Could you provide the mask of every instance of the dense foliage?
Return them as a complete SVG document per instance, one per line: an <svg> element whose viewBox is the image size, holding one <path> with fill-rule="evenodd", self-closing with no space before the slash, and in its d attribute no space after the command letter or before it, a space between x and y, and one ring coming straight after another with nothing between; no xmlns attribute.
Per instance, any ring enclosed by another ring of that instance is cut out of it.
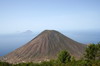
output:
<svg viewBox="0 0 100 66"><path fill-rule="evenodd" d="M61 51L58 55L58 61L62 63L66 63L71 61L71 55L65 50Z"/></svg>
<svg viewBox="0 0 100 66"><path fill-rule="evenodd" d="M86 49L85 57L87 61L88 60L91 61L96 59L97 52L97 48L95 44L90 44Z"/></svg>
<svg viewBox="0 0 100 66"><path fill-rule="evenodd" d="M86 49L85 54L85 58L84 56L85 60L90 61L100 60L100 44L90 44Z"/></svg>
<svg viewBox="0 0 100 66"><path fill-rule="evenodd" d="M88 47L86 49L84 56L84 58L80 60L75 60L75 58L70 56L70 54L66 51L65 50L61 51L58 55L58 59L56 60L45 61L40 63L31 63L33 62L27 63L23 63L15 64L11 64L4 62L0 62L0 66L100 66L100 43L96 44L92 44L88 45Z"/></svg>

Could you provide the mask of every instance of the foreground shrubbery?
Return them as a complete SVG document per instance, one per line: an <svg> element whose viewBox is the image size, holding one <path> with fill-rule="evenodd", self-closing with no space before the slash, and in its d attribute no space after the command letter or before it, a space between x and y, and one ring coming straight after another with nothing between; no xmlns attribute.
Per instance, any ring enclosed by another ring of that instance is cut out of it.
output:
<svg viewBox="0 0 100 66"><path fill-rule="evenodd" d="M68 52L64 50L59 53L58 55L58 59L56 60L46 61L39 63L23 63L15 64L11 64L4 62L0 62L0 66L100 66L100 43L98 44L91 44L87 47L85 52L84 57L83 59L79 60L76 61L74 57L71 57L71 56Z"/></svg>
<svg viewBox="0 0 100 66"><path fill-rule="evenodd" d="M87 61L79 60L77 61L65 63L58 63L55 61L51 62L53 61L44 62L40 63L22 63L14 65L15 64L9 64L4 62L0 62L0 66L100 66L100 61L93 61L89 62Z"/></svg>

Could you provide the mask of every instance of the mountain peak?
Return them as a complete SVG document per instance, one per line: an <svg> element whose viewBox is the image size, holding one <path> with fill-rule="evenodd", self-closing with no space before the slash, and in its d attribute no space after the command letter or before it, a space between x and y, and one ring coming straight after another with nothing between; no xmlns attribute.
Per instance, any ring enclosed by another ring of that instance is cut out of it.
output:
<svg viewBox="0 0 100 66"><path fill-rule="evenodd" d="M55 30L44 30L44 32L58 32Z"/></svg>
<svg viewBox="0 0 100 66"><path fill-rule="evenodd" d="M45 30L41 33L48 34L53 34L60 33L58 31L54 30Z"/></svg>
<svg viewBox="0 0 100 66"><path fill-rule="evenodd" d="M72 39L69 38L65 36L59 32L55 30L46 30L44 31L36 37L29 42L23 46L10 53L5 56L4 56L3 60L10 63L20 63L24 61L25 62L33 62L33 61L35 62L44 61L52 59L57 58L57 54L62 50L66 50L73 56L75 56L75 58L81 58L85 49L86 46L82 44L72 40Z"/></svg>

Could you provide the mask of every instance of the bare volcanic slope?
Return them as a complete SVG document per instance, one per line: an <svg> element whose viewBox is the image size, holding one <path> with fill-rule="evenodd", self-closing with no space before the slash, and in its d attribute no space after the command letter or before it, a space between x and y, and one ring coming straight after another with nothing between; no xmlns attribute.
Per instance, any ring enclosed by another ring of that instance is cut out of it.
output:
<svg viewBox="0 0 100 66"><path fill-rule="evenodd" d="M79 43L69 38L58 32L54 30L46 30L44 31L36 37L29 42L23 46L8 54L2 58L2 60L10 63L14 63L27 62L36 62L43 61L51 59L57 58L57 53L58 55L59 51L63 50L67 50L72 56L74 56L79 59L81 56L82 58L82 55L86 46L86 45Z"/></svg>

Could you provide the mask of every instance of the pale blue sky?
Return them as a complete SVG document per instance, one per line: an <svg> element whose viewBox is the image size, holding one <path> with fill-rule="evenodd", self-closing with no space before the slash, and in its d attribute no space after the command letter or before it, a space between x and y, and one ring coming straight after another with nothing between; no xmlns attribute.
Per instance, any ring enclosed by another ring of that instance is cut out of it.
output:
<svg viewBox="0 0 100 66"><path fill-rule="evenodd" d="M18 32L16 31L20 31L22 32L26 30L38 31L42 31L46 29L64 30L69 30L73 31L78 30L78 31L89 30L100 30L100 0L0 0L0 34L13 33Z"/></svg>

